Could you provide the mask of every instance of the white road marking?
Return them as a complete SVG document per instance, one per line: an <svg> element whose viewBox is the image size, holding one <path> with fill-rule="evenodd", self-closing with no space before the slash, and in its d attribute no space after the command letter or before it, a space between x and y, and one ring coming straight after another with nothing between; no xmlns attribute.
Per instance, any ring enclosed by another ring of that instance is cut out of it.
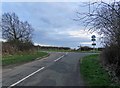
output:
<svg viewBox="0 0 120 88"><path fill-rule="evenodd" d="M27 76L13 84L8 87L9 88L10 88L18 84L28 78L40 71L46 67L43 67L41 68Z"/></svg>
<svg viewBox="0 0 120 88"><path fill-rule="evenodd" d="M26 79L37 73L46 67L43 67L41 68L27 76L13 84L8 87L9 88L10 88L20 83ZM59 60L65 56L65 55L62 55L62 56L55 60L54 59L55 62ZM67 56L68 53L66 53ZM45 59L47 59L46 57Z"/></svg>
<svg viewBox="0 0 120 88"><path fill-rule="evenodd" d="M54 59L55 62L59 60L65 56L63 54L62 56L55 60Z"/></svg>
<svg viewBox="0 0 120 88"><path fill-rule="evenodd" d="M66 52L66 56L68 53L69 52Z"/></svg>

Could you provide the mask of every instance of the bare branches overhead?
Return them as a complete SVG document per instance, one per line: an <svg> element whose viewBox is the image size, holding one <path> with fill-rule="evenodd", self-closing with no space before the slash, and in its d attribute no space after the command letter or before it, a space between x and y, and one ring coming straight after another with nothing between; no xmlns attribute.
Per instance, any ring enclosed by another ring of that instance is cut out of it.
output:
<svg viewBox="0 0 120 88"><path fill-rule="evenodd" d="M89 10L89 11L85 13L83 13L77 12L77 18L79 18L75 20L79 21L83 21L83 22L85 26L85 27L89 27L89 31L97 31L99 33L104 35L104 36L106 37L103 37L108 39L104 39L107 43L108 45L108 41L106 40L112 39L114 43L120 43L116 41L120 41L120 31L119 33L120 29L120 2L115 2L115 1L111 3L107 3L102 1L100 2L96 2L88 3L89 7L88 6Z"/></svg>
<svg viewBox="0 0 120 88"><path fill-rule="evenodd" d="M106 44L105 45L105 48L102 53L101 56L102 54L101 60L105 67L106 66L109 70L109 72L113 73L115 73L110 75L114 75L113 81L114 80L116 82L120 83L120 73L119 75L120 71L120 1L116 2L115 0L113 2L109 3L104 2L101 0L101 2L89 3L89 8L87 9L89 9L87 13L82 14L78 12L77 11L78 17L77 21L83 21L83 22L85 26L85 27L89 27L89 31L96 31L101 34L103 35L103 39L102 43Z"/></svg>

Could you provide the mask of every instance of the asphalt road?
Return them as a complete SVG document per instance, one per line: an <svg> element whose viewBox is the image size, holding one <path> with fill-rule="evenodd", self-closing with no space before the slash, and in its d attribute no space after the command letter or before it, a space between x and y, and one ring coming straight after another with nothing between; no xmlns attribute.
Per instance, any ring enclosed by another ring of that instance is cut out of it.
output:
<svg viewBox="0 0 120 88"><path fill-rule="evenodd" d="M80 74L79 62L80 58L86 55L88 55L88 53L73 53L71 52L67 53L63 53L59 52L57 53L51 53L50 56L40 60L36 60L32 62L31 62L21 65L14 67L9 67L3 68L3 73L2 78L3 76L2 82L3 86L7 86L11 87L12 86L84 86L85 84Z"/></svg>

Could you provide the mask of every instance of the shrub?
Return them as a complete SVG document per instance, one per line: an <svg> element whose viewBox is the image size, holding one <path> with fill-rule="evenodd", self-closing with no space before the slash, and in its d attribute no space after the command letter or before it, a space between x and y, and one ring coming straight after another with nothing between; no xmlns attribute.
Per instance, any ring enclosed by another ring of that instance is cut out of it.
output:
<svg viewBox="0 0 120 88"><path fill-rule="evenodd" d="M106 69L114 81L119 82L120 78L120 73L119 75L120 71L120 52L119 54L120 50L120 47L116 44L111 44L110 46L106 46L106 47L102 53L101 55L101 59L102 63L106 68Z"/></svg>

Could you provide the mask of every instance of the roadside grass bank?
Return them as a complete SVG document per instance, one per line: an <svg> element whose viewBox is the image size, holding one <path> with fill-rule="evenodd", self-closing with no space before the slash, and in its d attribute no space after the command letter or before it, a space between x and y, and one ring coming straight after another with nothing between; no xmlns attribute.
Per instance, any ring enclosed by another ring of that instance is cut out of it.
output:
<svg viewBox="0 0 120 88"><path fill-rule="evenodd" d="M27 53L19 54L11 55L3 56L2 59L2 66L5 66L14 64L18 64L31 61L35 60L37 58L41 59L42 58L49 55L48 53L44 52L36 52L32 53Z"/></svg>
<svg viewBox="0 0 120 88"><path fill-rule="evenodd" d="M114 87L112 86L116 87L120 87L119 86L112 82L110 77L107 72L108 71L104 71L106 70L101 66L99 58L99 54L93 54L95 55L90 55L82 58L82 60L80 62L80 71L82 75L84 80L86 81L86 85L90 87L97 86L112 87L110 86Z"/></svg>

